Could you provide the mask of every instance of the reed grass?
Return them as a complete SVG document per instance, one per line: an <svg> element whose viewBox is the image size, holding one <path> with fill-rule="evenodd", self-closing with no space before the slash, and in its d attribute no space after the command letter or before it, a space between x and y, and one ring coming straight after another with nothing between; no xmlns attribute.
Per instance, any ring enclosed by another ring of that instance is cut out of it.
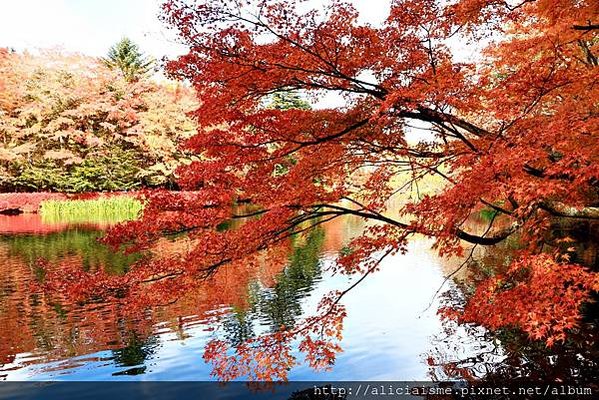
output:
<svg viewBox="0 0 599 400"><path fill-rule="evenodd" d="M143 209L142 203L137 199L127 196L115 196L111 197L104 197L87 200L50 200L42 202L40 206L40 212L43 222L50 223L116 223L134 220L139 218Z"/></svg>

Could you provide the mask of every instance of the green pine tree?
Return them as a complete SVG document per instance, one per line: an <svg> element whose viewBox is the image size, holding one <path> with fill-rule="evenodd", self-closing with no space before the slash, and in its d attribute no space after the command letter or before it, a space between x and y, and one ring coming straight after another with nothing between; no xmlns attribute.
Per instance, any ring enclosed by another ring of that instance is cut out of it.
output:
<svg viewBox="0 0 599 400"><path fill-rule="evenodd" d="M301 97L297 92L293 91L287 91L285 92L276 92L270 96L269 103L267 107L273 109L283 110L290 109L298 109L307 110L311 109L310 103Z"/></svg>
<svg viewBox="0 0 599 400"><path fill-rule="evenodd" d="M110 48L106 58L103 59L105 65L112 69L119 69L127 81L135 81L148 74L153 68L155 61L151 58L147 57L141 52L136 44L130 39L125 37L116 44Z"/></svg>

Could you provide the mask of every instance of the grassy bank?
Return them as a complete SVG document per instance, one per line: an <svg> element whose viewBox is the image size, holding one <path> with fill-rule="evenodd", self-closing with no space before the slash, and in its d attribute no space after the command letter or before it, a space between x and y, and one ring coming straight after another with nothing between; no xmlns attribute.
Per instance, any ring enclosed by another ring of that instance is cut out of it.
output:
<svg viewBox="0 0 599 400"><path fill-rule="evenodd" d="M39 210L43 221L48 223L59 222L63 222L81 223L85 222L108 223L115 223L133 220L137 219L141 214L143 207L142 203L138 200L132 197L126 196L115 196L84 200L50 200L42 202Z"/></svg>

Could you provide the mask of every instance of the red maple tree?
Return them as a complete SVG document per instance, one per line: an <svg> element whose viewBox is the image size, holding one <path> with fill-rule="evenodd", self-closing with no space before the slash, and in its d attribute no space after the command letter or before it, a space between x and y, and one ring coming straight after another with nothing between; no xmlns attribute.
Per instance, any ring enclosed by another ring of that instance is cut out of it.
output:
<svg viewBox="0 0 599 400"><path fill-rule="evenodd" d="M198 194L185 200L170 192L149 193L143 220L116 228L107 240L113 244L134 243L134 248L144 248L165 233L187 233L195 244L185 256L166 262L146 263L137 270L139 282L151 276L198 276L239 263L256 263L282 247L291 235L304 232L330 220L352 214L375 222L338 257L339 271L366 275L377 268L380 257L404 250L409 236L420 234L436 238L435 246L442 255L462 255L465 243L489 247L517 235L524 246L505 272L480 283L460 318L494 328L514 325L549 344L563 339L568 329L578 324L578 308L599 286L598 274L570 261L561 253L546 252L543 245L555 218L590 220L599 219L599 81L599 6L595 0L460 0L452 2L393 0L388 18L380 27L361 23L353 6L338 0L319 10L308 10L301 2L261 0L194 1L170 0L164 4L163 17L189 47L189 53L167 64L170 74L193 83L201 103L195 114L201 128L186 145L202 159L180 169L181 186ZM257 379L282 378L293 361L287 346L298 335L310 361L316 368L331 364L339 347L328 339L340 339L343 313L338 293L324 299L320 314L295 327L283 327L279 332L239 346L234 356L226 355L222 342L211 343L205 357L215 364L217 374L228 379L252 374L239 366L250 358L262 366L254 372ZM316 99L333 92L345 99L344 107L279 109L265 106L272 94L294 92ZM392 207L390 200L402 192L408 194L432 176L444 182L441 189ZM484 208L497 214L483 230L468 230L470 218ZM472 61L458 61L455 42L483 48ZM217 229L231 219L244 221L234 229ZM242 202L253 204L243 212L232 205ZM420 141L409 137L417 129Z"/></svg>

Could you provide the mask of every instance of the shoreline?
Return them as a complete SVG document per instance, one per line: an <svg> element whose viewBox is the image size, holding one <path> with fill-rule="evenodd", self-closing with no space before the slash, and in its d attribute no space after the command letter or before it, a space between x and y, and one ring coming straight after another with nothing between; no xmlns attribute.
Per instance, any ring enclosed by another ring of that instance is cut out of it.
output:
<svg viewBox="0 0 599 400"><path fill-rule="evenodd" d="M94 199L103 197L122 196L136 196L140 191L130 192L98 192L76 193L44 192L20 192L0 193L0 215L38 214L41 202L51 200L59 201L68 200L73 200Z"/></svg>

